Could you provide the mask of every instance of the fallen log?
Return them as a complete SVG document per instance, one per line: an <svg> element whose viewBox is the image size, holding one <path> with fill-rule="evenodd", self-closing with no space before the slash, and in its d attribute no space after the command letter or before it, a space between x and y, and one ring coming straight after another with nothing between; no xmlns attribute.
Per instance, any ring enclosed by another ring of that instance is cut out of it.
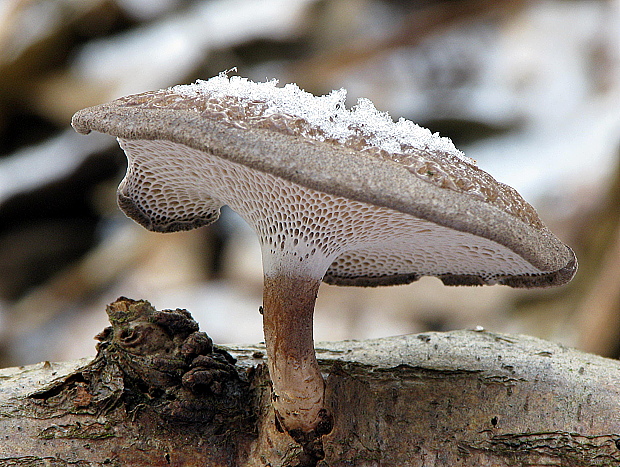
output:
<svg viewBox="0 0 620 467"><path fill-rule="evenodd" d="M327 403L335 416L333 430L322 438L324 459L309 456L288 434L278 431L271 403L271 388L262 345L226 347L214 345L185 310L156 310L147 302L122 298L107 307L112 325L100 334L97 357L72 362L40 364L0 370L0 466L8 466L374 466L620 466L620 362L591 355L531 337L497 334L480 330L420 334L373 340L318 343L317 354L327 382Z"/></svg>

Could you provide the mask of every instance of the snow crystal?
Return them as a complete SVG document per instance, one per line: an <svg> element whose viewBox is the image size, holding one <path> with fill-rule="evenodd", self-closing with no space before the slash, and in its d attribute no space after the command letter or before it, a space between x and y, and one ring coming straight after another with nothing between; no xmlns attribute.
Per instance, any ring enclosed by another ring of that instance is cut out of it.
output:
<svg viewBox="0 0 620 467"><path fill-rule="evenodd" d="M326 95L316 96L301 89L295 84L287 84L283 87L277 87L278 80L274 79L266 82L254 82L246 78L235 76L230 76L225 72L208 80L199 80L195 84L174 86L170 91L190 98L205 95L216 97L234 97L242 101L266 103L269 114L284 114L303 119L311 125L320 129L324 139L331 139L344 143L353 136L363 134L367 144L392 153L407 153L413 151L429 151L455 157L474 166L474 161L466 156L454 146L451 140L403 118L394 122L387 112L378 111L369 99L362 98L349 110L345 108L346 89L335 90Z"/></svg>

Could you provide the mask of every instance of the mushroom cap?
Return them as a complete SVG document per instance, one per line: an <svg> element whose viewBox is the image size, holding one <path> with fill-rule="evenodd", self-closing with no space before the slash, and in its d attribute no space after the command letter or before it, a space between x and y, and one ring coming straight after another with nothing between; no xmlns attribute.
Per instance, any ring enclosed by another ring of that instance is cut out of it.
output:
<svg viewBox="0 0 620 467"><path fill-rule="evenodd" d="M349 242L345 248L330 247L324 256L323 280L332 284L373 286L412 282L422 275L437 275L446 285L477 285L498 283L516 287L543 287L567 283L577 271L576 255L544 226L534 209L512 188L497 181L454 148L451 142L402 119L396 123L364 99L350 111L344 108L344 90L316 98L294 86L276 87L275 82L255 83L240 78L221 75L206 82L129 96L76 112L71 123L78 132L85 134L93 130L118 137L130 161L128 172L119 189L119 206L132 218L149 229L159 231L187 230L216 221L222 204L229 204L248 220L254 208L237 199L248 194L240 192L229 199L226 189L235 185L234 181L212 185L215 177L227 177L230 172L242 174L248 189L294 193L284 204L271 204L271 194L259 205L271 212L282 210L275 232L257 228L262 243L273 243L288 218L298 216L288 231L313 229L317 222L309 221L303 210L317 212L317 203L334 209L350 221L352 213L375 218L371 227L364 221L345 235L357 235L365 229L374 229L374 241ZM330 235L334 228L316 227L317 235ZM342 239L346 228L341 220L337 232ZM210 176L199 172L214 163ZM279 248L288 250L294 245L282 241ZM204 182L213 192L199 189ZM315 241L306 237L308 249ZM249 188L249 181L261 179Z"/></svg>

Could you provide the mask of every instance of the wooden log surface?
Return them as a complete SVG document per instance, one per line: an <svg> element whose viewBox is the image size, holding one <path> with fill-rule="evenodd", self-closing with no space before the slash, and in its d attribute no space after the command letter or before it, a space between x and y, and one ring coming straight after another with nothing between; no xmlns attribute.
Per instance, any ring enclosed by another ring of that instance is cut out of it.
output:
<svg viewBox="0 0 620 467"><path fill-rule="evenodd" d="M327 382L327 401L335 417L334 431L323 437L324 459L309 459L289 436L277 430L270 402L271 392L263 346L214 347L184 310L156 311L147 302L118 301L108 307L113 327L99 335L98 357L71 362L49 363L0 370L0 466L426 466L620 466L620 363L530 337L471 331L420 334L365 341L349 341L317 344L317 354Z"/></svg>

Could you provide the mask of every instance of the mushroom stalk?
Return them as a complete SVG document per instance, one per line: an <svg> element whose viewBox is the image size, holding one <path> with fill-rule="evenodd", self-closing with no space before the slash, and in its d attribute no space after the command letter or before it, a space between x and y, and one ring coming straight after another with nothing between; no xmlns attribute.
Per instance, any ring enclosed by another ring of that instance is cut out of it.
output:
<svg viewBox="0 0 620 467"><path fill-rule="evenodd" d="M271 276L265 274L264 283L263 308L263 323L270 376L273 384L274 398L273 404L280 424L292 435L296 432L307 433L314 432L319 435L329 432L331 428L331 420L324 406L324 382L316 359L313 340L313 313L320 280L282 273Z"/></svg>

